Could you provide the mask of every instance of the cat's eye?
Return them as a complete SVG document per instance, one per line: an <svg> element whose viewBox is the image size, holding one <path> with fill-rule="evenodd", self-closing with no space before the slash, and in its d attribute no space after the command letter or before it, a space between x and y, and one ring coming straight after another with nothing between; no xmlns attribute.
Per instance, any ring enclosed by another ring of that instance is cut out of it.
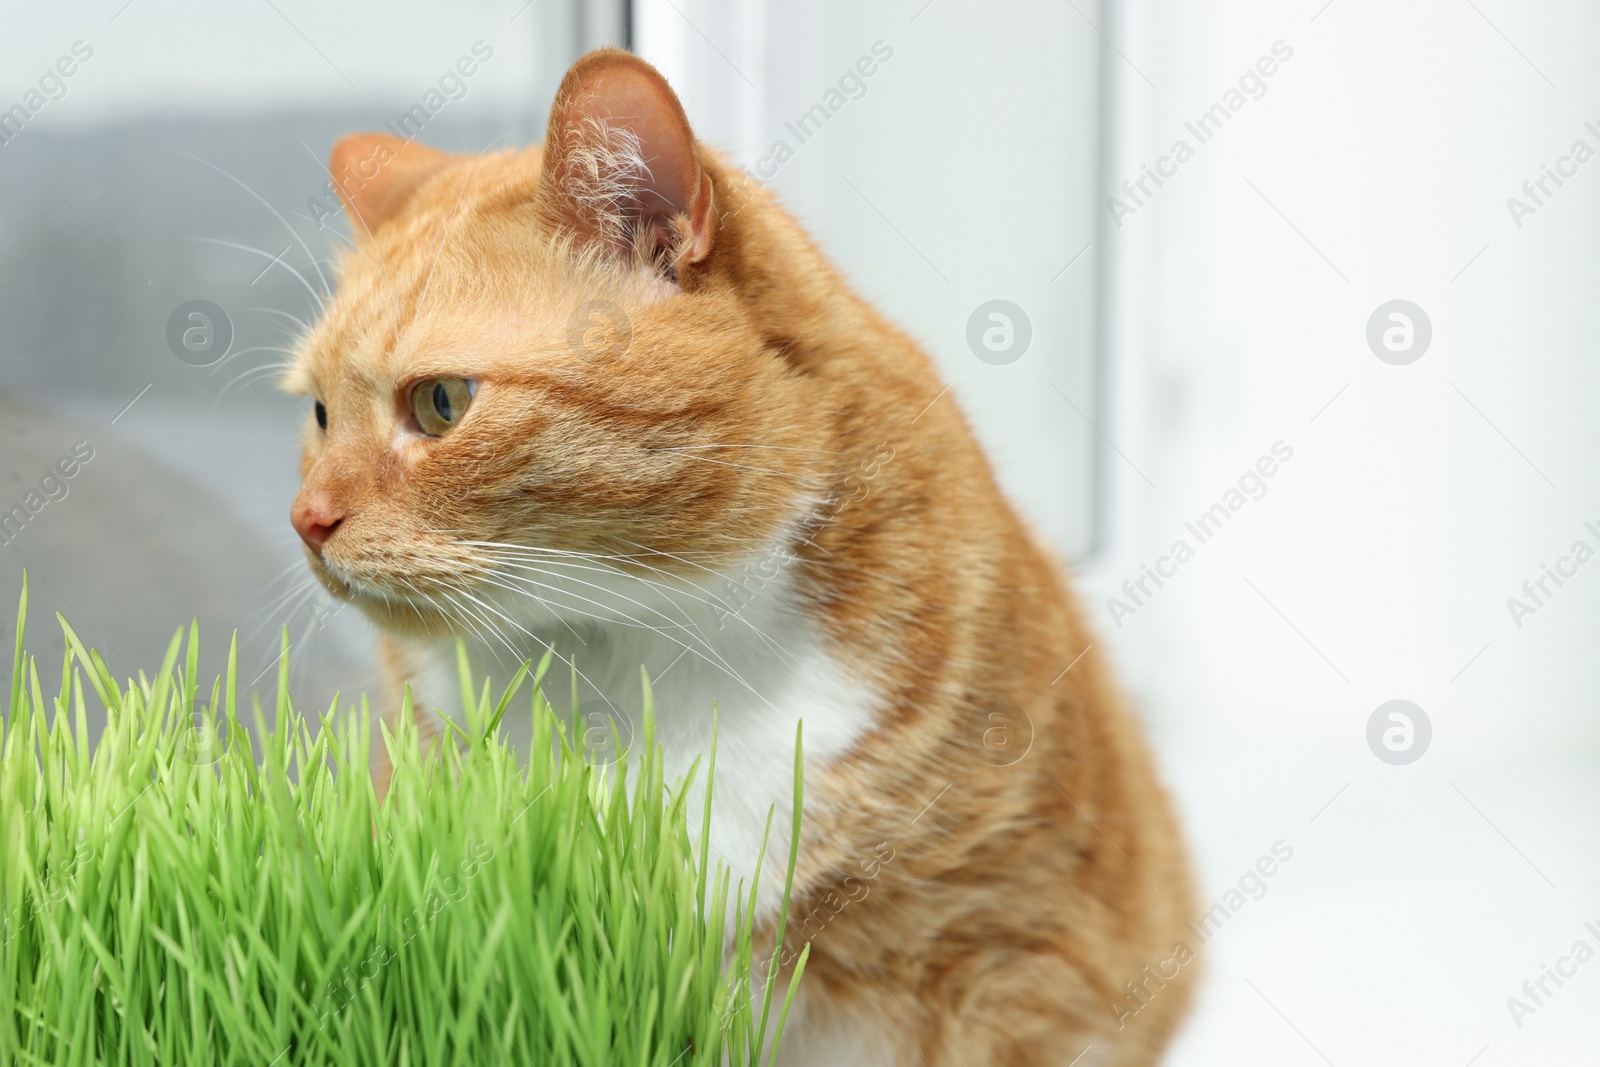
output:
<svg viewBox="0 0 1600 1067"><path fill-rule="evenodd" d="M411 410L421 431L430 436L442 436L455 428L464 416L474 396L476 383L460 378L439 377L426 379L416 384L411 390Z"/></svg>
<svg viewBox="0 0 1600 1067"><path fill-rule="evenodd" d="M315 402L314 411L317 424L321 430L326 431L328 424L328 415L326 407L320 400Z"/></svg>

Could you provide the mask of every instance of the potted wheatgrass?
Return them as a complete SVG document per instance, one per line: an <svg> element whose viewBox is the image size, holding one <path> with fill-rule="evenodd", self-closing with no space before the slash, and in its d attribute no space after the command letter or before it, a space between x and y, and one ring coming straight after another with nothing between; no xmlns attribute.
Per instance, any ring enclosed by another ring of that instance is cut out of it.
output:
<svg viewBox="0 0 1600 1067"><path fill-rule="evenodd" d="M65 660L57 677L24 650L25 581L11 681L0 741L0 1062L31 1067L218 1065L556 1065L666 1067L758 1064L773 1055L803 962L775 1004L776 965L758 962L753 940L755 886L736 885L703 845L713 797L697 813L687 810L687 782L666 782L648 716L642 749L602 770L575 753L566 722L539 694L548 662L524 667L498 699L463 671L465 692L480 694L454 729L458 743L421 752L410 727L376 737L365 701L307 715L289 701L287 646L270 719L254 695L240 708L234 647L225 678L200 686L197 625L175 635L156 673L120 684L64 620ZM501 718L530 712L543 745L518 755L498 737ZM391 789L380 803L367 764L374 742L395 753ZM106 729L92 745L86 727L88 701L105 706Z"/></svg>

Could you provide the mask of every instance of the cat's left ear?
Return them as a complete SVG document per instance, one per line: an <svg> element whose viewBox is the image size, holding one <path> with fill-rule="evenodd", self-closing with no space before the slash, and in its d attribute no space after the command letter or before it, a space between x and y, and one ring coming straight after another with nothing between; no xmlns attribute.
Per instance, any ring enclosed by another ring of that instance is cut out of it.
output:
<svg viewBox="0 0 1600 1067"><path fill-rule="evenodd" d="M449 154L414 142L383 134L368 133L345 136L335 144L330 157L329 171L355 233L372 232L401 213L412 196L426 181L445 167L452 158Z"/></svg>
<svg viewBox="0 0 1600 1067"><path fill-rule="evenodd" d="M549 121L542 174L536 200L541 214L551 226L577 233L582 240L602 242L620 256L644 258L674 277L705 258L711 250L715 226L713 183L700 165L695 140L680 101L657 69L627 52L605 49L587 54L569 70L558 91Z"/></svg>

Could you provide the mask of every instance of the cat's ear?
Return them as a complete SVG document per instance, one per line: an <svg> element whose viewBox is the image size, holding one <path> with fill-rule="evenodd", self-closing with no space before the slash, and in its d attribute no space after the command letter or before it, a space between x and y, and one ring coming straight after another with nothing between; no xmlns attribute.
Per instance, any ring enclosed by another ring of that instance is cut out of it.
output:
<svg viewBox="0 0 1600 1067"><path fill-rule="evenodd" d="M583 240L603 243L618 255L646 259L673 276L709 255L715 227L712 181L700 165L694 137L681 104L663 76L647 62L620 50L600 50L586 55L569 70L558 91L549 122L537 206L548 225L575 233Z"/></svg>
<svg viewBox="0 0 1600 1067"><path fill-rule="evenodd" d="M336 143L331 154L329 169L355 233L372 232L399 213L420 185L450 161L450 154L387 134L366 133L346 136Z"/></svg>

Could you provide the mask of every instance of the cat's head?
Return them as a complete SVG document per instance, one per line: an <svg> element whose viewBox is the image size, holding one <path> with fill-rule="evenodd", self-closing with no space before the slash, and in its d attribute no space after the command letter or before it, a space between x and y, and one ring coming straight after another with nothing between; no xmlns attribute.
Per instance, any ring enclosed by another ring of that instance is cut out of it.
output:
<svg viewBox="0 0 1600 1067"><path fill-rule="evenodd" d="M491 604L539 603L557 613L583 605L541 595L542 574L558 568L627 571L650 580L691 581L759 553L810 507L827 419L764 319L762 303L784 299L744 273L740 212L773 211L694 139L680 103L659 73L630 54L604 50L581 59L561 83L543 147L459 157L379 134L346 138L334 148L331 169L356 235L340 266L338 288L292 364L286 387L315 399L292 517L314 572L328 588L392 630L458 633Z"/></svg>

